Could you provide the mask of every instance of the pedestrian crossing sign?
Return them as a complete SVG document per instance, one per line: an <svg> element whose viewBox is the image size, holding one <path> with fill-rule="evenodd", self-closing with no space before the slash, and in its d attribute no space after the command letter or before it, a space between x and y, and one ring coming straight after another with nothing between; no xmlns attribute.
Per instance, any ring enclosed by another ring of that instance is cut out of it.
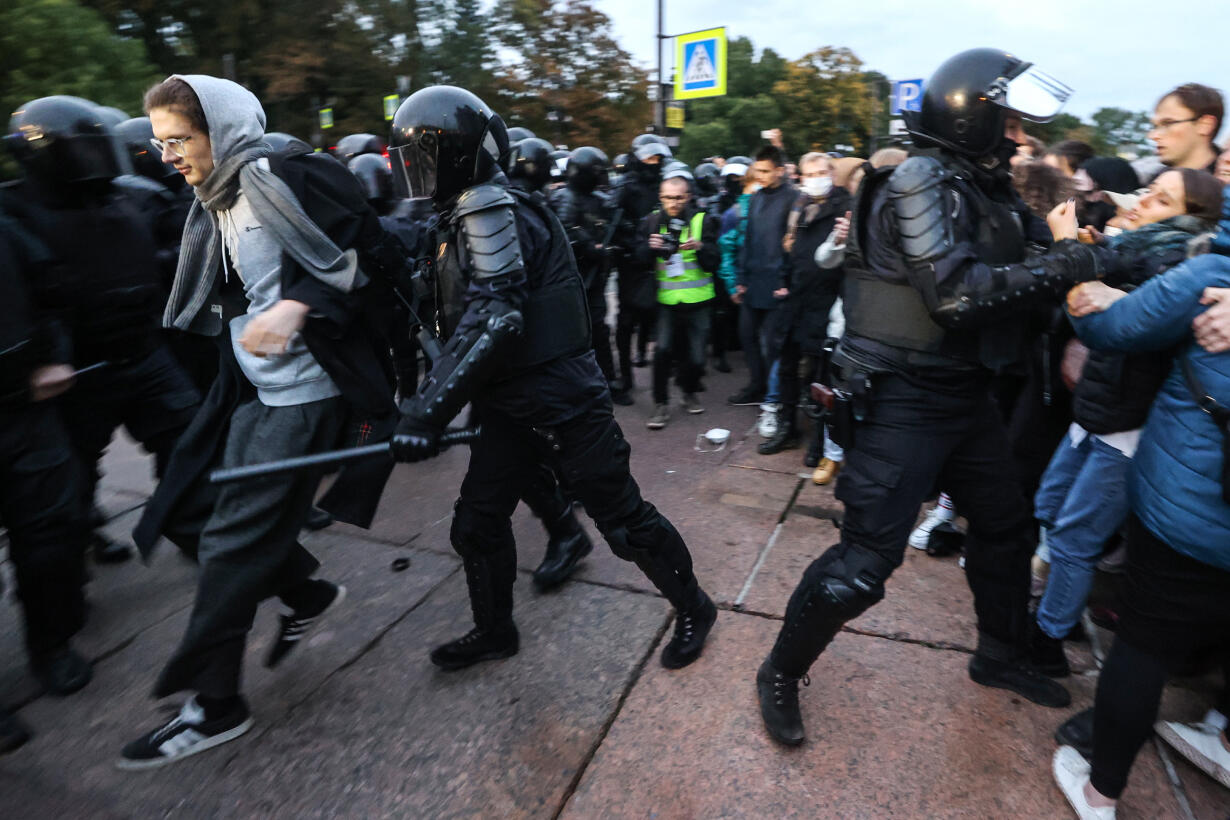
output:
<svg viewBox="0 0 1230 820"><path fill-rule="evenodd" d="M725 95L727 82L727 44L725 28L721 27L676 36L676 61L674 98L680 100Z"/></svg>

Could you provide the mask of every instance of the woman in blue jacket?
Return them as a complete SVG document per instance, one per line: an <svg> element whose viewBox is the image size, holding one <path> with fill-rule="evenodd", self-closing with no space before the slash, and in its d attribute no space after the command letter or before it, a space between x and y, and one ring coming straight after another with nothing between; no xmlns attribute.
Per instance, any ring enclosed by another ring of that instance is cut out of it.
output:
<svg viewBox="0 0 1230 820"><path fill-rule="evenodd" d="M1192 340L1192 320L1204 310L1201 301L1206 288L1230 286L1230 204L1227 200L1211 254L1192 259L1151 280L1128 295L1098 282L1083 284L1068 295L1068 309L1079 337L1090 349L1135 352L1175 349L1174 363L1152 407L1141 436L1129 480L1128 566L1119 630L1101 675L1096 696L1092 766L1073 747L1060 747L1053 760L1055 777L1080 818L1114 818L1114 805L1124 788L1134 757L1151 732L1166 678L1187 659L1208 648L1225 645L1230 634L1230 505L1223 498L1224 433L1196 403L1184 377L1185 360L1206 394L1230 408L1230 355L1208 353ZM1224 732L1191 737L1211 774L1230 777L1230 740Z"/></svg>

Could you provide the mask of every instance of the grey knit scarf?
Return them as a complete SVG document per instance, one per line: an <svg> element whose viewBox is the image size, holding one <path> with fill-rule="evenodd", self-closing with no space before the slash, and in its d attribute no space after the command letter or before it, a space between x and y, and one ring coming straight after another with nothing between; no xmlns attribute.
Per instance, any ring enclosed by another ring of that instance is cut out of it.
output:
<svg viewBox="0 0 1230 820"><path fill-rule="evenodd" d="M366 279L357 266L357 255L354 249L343 251L311 221L289 187L271 171L261 167L257 160L275 153L267 143L257 141L241 146L225 159L196 190L196 195L185 224L176 274L163 319L164 326L209 335L217 335L221 330L221 316L201 311L213 291L224 248L214 213L232 207L242 188L263 228L269 231L283 251L310 274L327 284L346 293L365 284Z"/></svg>

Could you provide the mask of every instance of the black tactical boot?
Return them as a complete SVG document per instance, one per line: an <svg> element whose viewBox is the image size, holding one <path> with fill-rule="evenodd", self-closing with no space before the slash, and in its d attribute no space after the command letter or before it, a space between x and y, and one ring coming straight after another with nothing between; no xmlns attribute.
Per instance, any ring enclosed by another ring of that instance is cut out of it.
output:
<svg viewBox="0 0 1230 820"><path fill-rule="evenodd" d="M661 665L669 669L678 669L689 665L700 656L706 639L716 620L717 610L715 605L706 593L698 590L702 601L687 612L676 612L675 626L673 636L661 653Z"/></svg>
<svg viewBox="0 0 1230 820"><path fill-rule="evenodd" d="M93 531L90 536L88 544L92 552L95 562L101 564L116 564L125 562L133 556L129 545L111 540L99 531Z"/></svg>
<svg viewBox="0 0 1230 820"><path fill-rule="evenodd" d="M533 573L533 583L538 592L545 592L559 585L572 575L581 559L592 551L592 542L587 534L577 521L570 508L564 517L548 528L550 534L543 560Z"/></svg>
<svg viewBox="0 0 1230 820"><path fill-rule="evenodd" d="M0 705L0 754L10 752L20 747L30 740L31 734L29 730L19 718L4 707Z"/></svg>
<svg viewBox="0 0 1230 820"><path fill-rule="evenodd" d="M985 686L1010 690L1039 705L1052 708L1064 708L1071 704L1071 696L1064 687L1045 676L1023 656L1008 660L1001 660L975 653L969 664L969 675L974 682Z"/></svg>
<svg viewBox="0 0 1230 820"><path fill-rule="evenodd" d="M1071 670L1064 651L1064 640L1050 637L1039 627L1036 620L1031 620L1029 640L1029 658L1033 666L1044 675L1054 678L1061 678L1069 676Z"/></svg>
<svg viewBox="0 0 1230 820"><path fill-rule="evenodd" d="M66 696L74 693L85 687L92 679L92 665L66 644L51 651L32 656L30 660L31 671L49 693L59 696Z"/></svg>
<svg viewBox="0 0 1230 820"><path fill-rule="evenodd" d="M334 517L329 513L314 506L309 509L308 516L304 524L304 528L310 531L318 531L331 526L334 522Z"/></svg>
<svg viewBox="0 0 1230 820"><path fill-rule="evenodd" d="M1061 745L1066 745L1074 748L1087 759L1091 759L1093 752L1094 718L1094 708L1089 708L1073 716L1066 721L1055 731L1054 738Z"/></svg>
<svg viewBox="0 0 1230 820"><path fill-rule="evenodd" d="M758 452L763 455L769 455L797 447L799 443L799 434L793 409L784 408L779 414L779 426L777 432L770 438L758 445Z"/></svg>
<svg viewBox="0 0 1230 820"><path fill-rule="evenodd" d="M767 658L759 668L756 676L757 692L762 718L769 735L778 742L788 746L799 746L806 738L798 698L798 685L801 679L805 686L810 682L806 675L801 678L789 676L776 669Z"/></svg>
<svg viewBox="0 0 1230 820"><path fill-rule="evenodd" d="M512 589L516 573L516 557L514 548L507 547L490 554L464 557L464 566L475 627L463 637L438 647L431 652L430 658L433 664L445 670L453 671L465 668L479 662L510 657L519 651L519 636L512 618Z"/></svg>

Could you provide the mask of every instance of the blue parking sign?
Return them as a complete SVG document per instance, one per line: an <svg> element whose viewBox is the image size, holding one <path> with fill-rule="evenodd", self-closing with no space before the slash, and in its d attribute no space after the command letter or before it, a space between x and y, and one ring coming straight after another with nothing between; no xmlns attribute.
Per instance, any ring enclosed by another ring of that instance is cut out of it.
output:
<svg viewBox="0 0 1230 820"><path fill-rule="evenodd" d="M894 81L892 89L892 114L898 114L904 111L910 111L917 112L921 111L921 106L924 83L923 79Z"/></svg>

